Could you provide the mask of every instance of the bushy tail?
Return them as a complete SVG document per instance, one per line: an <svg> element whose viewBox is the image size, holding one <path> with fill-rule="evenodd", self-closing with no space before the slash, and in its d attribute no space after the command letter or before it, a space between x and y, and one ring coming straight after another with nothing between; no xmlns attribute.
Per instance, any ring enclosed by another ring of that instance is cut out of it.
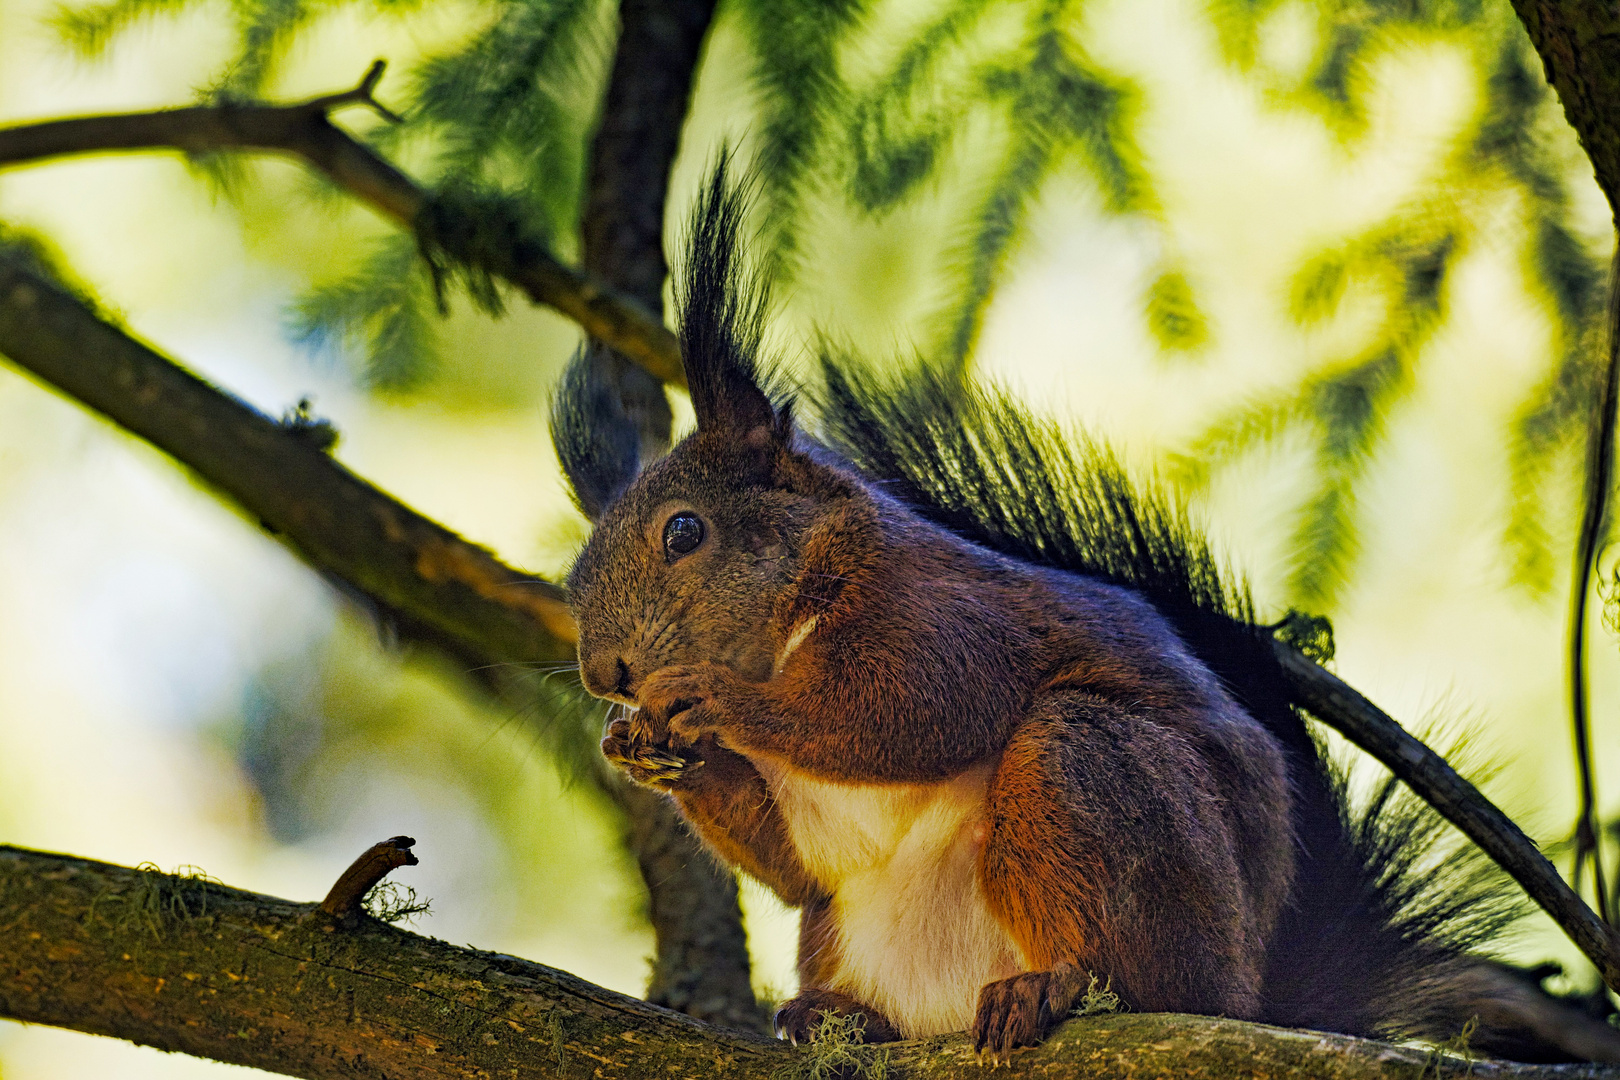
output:
<svg viewBox="0 0 1620 1080"><path fill-rule="evenodd" d="M1620 1060L1620 1033L1544 995L1535 984L1478 955L1519 913L1521 902L1511 881L1471 845L1444 855L1437 844L1447 829L1434 811L1389 780L1360 810L1352 810L1342 770L1333 767L1290 698L1266 628L1256 625L1248 592L1216 563L1205 540L1163 493L1136 488L1108 450L1035 419L1011 399L919 363L897 378L877 378L856 361L827 357L819 403L822 440L919 514L981 545L1023 560L1092 576L1134 589L1154 603L1233 694L1281 743L1288 760L1300 863L1295 890L1270 943L1262 992L1268 1022L1371 1036L1453 1041L1466 1032L1474 1050L1526 1060Z"/></svg>

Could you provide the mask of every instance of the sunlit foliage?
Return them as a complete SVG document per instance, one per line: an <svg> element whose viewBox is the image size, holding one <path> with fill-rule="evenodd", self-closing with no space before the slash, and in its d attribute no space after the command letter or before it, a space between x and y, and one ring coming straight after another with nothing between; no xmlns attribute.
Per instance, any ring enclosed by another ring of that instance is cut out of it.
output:
<svg viewBox="0 0 1620 1080"><path fill-rule="evenodd" d="M1549 521L1569 516L1545 496L1584 428L1605 267L1570 222L1570 141L1522 29L1504 4L1378 0L1310 0L1316 45L1306 68L1282 79L1258 58L1257 41L1279 0L1217 0L1206 10L1231 66L1267 88L1276 107L1312 115L1353 155L1366 131L1367 68L1387 49L1438 40L1467 51L1484 89L1482 107L1424 192L1360 235L1341 238L1298 267L1290 312L1302 326L1334 319L1350 296L1378 298L1382 329L1350 353L1315 361L1286 388L1214 418L1180 455L1183 476L1196 487L1225 463L1290 431L1305 431L1313 449L1315 485L1294 514L1288 602L1328 611L1356 565L1359 491L1414 385L1428 344L1447 322L1452 273L1504 205L1520 224L1525 272L1554 315L1563 343L1559 360L1524 406L1512 436L1514 510L1504 529L1518 580L1540 591L1551 583ZM757 113L749 135L762 201L763 235L783 279L800 265L815 214L831 206L878 220L948 184L966 185L942 270L949 283L920 346L957 370L970 365L986 308L1022 237L1032 205L1048 180L1060 172L1088 177L1106 210L1152 223L1159 214L1150 167L1135 142L1136 92L1127 80L1100 67L1085 49L1085 0L946 0L924 6L898 33L874 0L742 0L723 9L751 48ZM484 0L476 31L413 69L403 124L375 132L385 149L425 159L427 180L481 184L514 200L565 258L575 246L588 138L602 84L613 9L601 0ZM297 340L354 357L372 385L396 392L422 386L439 360L431 287L406 240L385 240L342 279L316 284L288 319ZM233 94L263 93L292 39L318 16L344 2L382 13L410 8L400 0L241 0L231 6L239 48L218 83ZM1196 361L1216 334L1194 288L1197 269L1168 260L1142 297L1147 329L1166 356ZM64 10L57 20L65 38L87 53L103 50L122 27L205 0L113 0ZM971 139L972 167L949 167Z"/></svg>
<svg viewBox="0 0 1620 1080"><path fill-rule="evenodd" d="M1522 27L1505 4L1320 0L1314 4L1323 28L1312 63L1299 82L1280 96L1288 107L1312 110L1353 153L1365 123L1360 72L1382 45L1419 36L1465 47L1484 86L1482 107L1422 196L1402 206L1376 227L1306 261L1297 274L1291 302L1293 316L1303 324L1333 317L1351 287L1378 295L1383 305L1382 331L1356 354L1338 357L1300 376L1294 387L1216 418L1182 457L1186 477L1199 483L1210 469L1294 427L1306 428L1314 445L1316 488L1297 512L1293 537L1292 601L1316 609L1330 608L1353 568L1359 523L1355 509L1359 485L1383 444L1388 424L1414 386L1426 345L1445 322L1451 275L1473 241L1500 224L1503 204L1518 221L1527 276L1549 304L1564 343L1559 361L1523 407L1512 436L1513 512L1505 530L1518 581L1539 591L1550 587L1552 558L1546 520L1573 520L1573 502L1544 506L1548 472L1585 430L1601 359L1594 345L1608 275L1600 257L1571 226L1571 139ZM1277 3L1225 3L1214 10L1231 63L1253 70L1256 29Z"/></svg>

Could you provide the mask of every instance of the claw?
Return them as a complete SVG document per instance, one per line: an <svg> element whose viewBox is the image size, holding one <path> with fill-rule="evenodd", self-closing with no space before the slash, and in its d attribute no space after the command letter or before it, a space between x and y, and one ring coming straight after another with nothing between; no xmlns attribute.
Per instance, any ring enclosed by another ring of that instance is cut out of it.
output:
<svg viewBox="0 0 1620 1080"><path fill-rule="evenodd" d="M671 771L678 772L686 766L685 760L675 755L651 746L637 747L636 754L637 763L647 769L657 771Z"/></svg>

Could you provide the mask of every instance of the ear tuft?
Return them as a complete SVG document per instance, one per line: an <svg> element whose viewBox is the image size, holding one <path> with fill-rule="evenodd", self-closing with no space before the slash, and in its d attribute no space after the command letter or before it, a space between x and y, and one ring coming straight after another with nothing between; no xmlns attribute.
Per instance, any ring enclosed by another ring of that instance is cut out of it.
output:
<svg viewBox="0 0 1620 1080"><path fill-rule="evenodd" d="M553 444L577 506L591 521L597 521L633 480L639 469L639 433L607 377L603 354L605 347L595 343L578 350L561 379L551 410L551 431Z"/></svg>
<svg viewBox="0 0 1620 1080"><path fill-rule="evenodd" d="M675 284L680 321L679 334L688 386L700 431L727 430L745 433L767 430L780 440L790 429L789 406L775 407L761 374L760 350L770 291L757 268L743 255L739 239L749 200L749 183L733 184L728 176L732 152L724 148L693 210L687 229L684 258Z"/></svg>

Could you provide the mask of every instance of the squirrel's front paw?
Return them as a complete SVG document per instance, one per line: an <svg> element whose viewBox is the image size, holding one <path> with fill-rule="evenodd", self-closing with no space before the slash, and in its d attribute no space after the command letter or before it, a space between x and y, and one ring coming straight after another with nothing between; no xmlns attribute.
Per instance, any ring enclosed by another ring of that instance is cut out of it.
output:
<svg viewBox="0 0 1620 1080"><path fill-rule="evenodd" d="M651 743L633 736L630 719L620 716L606 726L601 744L602 754L637 783L668 790L704 766L704 760L676 752L667 746Z"/></svg>
<svg viewBox="0 0 1620 1080"><path fill-rule="evenodd" d="M661 669L648 676L640 691L640 707L629 719L629 735L650 744L666 744L677 750L690 746L705 734L722 730L728 719L727 699L733 696L741 681L732 670L720 664L709 662L691 665L677 665Z"/></svg>

